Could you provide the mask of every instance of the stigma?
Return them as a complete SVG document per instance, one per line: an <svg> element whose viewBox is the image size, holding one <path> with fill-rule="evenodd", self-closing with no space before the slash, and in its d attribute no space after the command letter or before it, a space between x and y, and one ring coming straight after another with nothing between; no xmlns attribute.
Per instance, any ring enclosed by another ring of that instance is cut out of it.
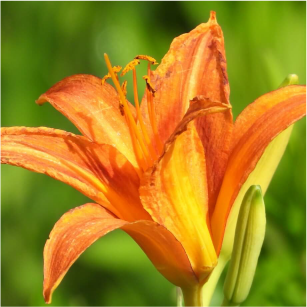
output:
<svg viewBox="0 0 307 307"><path fill-rule="evenodd" d="M130 134L134 152L140 169L144 172L151 167L161 154L163 149L163 145L161 141L158 133L155 110L153 102L153 98L156 91L151 83L150 77L151 75L151 65L158 64L154 58L144 55L137 55L132 61L128 63L122 71L120 76L124 76L128 72L132 71L133 75L133 86L134 100L136 111L136 119L133 115L129 107L126 99L127 91L126 89L127 83L125 80L121 86L118 76L118 74L123 67L117 66L112 67L110 60L107 54L104 54L105 61L108 69L108 73L102 80L102 85L107 79L111 78L119 96L119 111L125 118ZM147 75L143 77L146 83L146 94L150 127L146 127L141 113L137 85L136 66L140 64L140 60L145 60L148 62L147 71ZM148 129L152 128L153 140L149 136Z"/></svg>

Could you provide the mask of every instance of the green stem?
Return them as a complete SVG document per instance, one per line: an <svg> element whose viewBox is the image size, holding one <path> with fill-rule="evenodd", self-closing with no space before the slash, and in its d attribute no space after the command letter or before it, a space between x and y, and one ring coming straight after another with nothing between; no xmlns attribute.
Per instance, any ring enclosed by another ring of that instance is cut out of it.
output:
<svg viewBox="0 0 307 307"><path fill-rule="evenodd" d="M182 288L183 297L184 297L185 306L203 306L202 303L202 293L201 288L200 286L196 286L192 288Z"/></svg>
<svg viewBox="0 0 307 307"><path fill-rule="evenodd" d="M216 287L219 279L226 265L229 260L229 257L225 257L221 254L218 260L218 264L217 265L214 269L209 279L202 288L203 296L202 306L210 306L210 303Z"/></svg>
<svg viewBox="0 0 307 307"><path fill-rule="evenodd" d="M183 307L183 296L182 291L180 287L176 287L177 297L177 307Z"/></svg>

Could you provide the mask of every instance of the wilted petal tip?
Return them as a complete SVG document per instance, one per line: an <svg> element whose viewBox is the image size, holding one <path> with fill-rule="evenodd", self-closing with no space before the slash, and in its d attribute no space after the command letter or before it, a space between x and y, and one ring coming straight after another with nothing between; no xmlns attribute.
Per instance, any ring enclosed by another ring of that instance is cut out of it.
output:
<svg viewBox="0 0 307 307"><path fill-rule="evenodd" d="M44 95L41 95L36 101L35 99L35 103L40 106L46 102L48 101L44 98Z"/></svg>
<svg viewBox="0 0 307 307"><path fill-rule="evenodd" d="M217 23L216 16L216 12L214 11L210 11L210 15L209 22L212 23Z"/></svg>

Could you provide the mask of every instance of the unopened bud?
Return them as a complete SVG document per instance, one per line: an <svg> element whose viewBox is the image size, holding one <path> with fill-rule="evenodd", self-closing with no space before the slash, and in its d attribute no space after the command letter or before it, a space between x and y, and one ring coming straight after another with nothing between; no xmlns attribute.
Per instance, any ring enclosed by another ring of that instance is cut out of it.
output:
<svg viewBox="0 0 307 307"><path fill-rule="evenodd" d="M280 85L279 88L284 87L289 85L293 85L298 84L299 80L298 76L295 74L289 74Z"/></svg>
<svg viewBox="0 0 307 307"><path fill-rule="evenodd" d="M232 256L229 267L224 286L224 306L238 306L246 299L249 293L252 283L257 265L265 234L266 217L265 216L265 208L262 193L260 186L253 185L247 191L242 202L238 218L236 229Z"/></svg>

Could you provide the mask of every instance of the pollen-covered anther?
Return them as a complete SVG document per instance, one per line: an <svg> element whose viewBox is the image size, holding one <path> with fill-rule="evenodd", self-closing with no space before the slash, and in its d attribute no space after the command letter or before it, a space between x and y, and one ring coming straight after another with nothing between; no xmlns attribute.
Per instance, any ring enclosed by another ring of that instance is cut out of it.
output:
<svg viewBox="0 0 307 307"><path fill-rule="evenodd" d="M127 81L125 80L122 85L121 88L123 93L126 98L127 94ZM124 106L122 102L120 100L119 103L119 109L122 116L126 115L125 114L124 110Z"/></svg>
<svg viewBox="0 0 307 307"><path fill-rule="evenodd" d="M130 61L125 67L122 72L120 76L123 76L128 72L134 69L135 67L136 66L140 64L140 61L137 59L133 59L135 60Z"/></svg>
<svg viewBox="0 0 307 307"><path fill-rule="evenodd" d="M125 96L127 96L127 81L125 80L122 84L121 88Z"/></svg>
<svg viewBox="0 0 307 307"><path fill-rule="evenodd" d="M121 115L124 116L125 114L124 110L124 106L120 101L119 103L119 107Z"/></svg>
<svg viewBox="0 0 307 307"><path fill-rule="evenodd" d="M113 68L112 68L114 73L117 73L121 71L122 67L118 65L117 66L113 66Z"/></svg>
<svg viewBox="0 0 307 307"><path fill-rule="evenodd" d="M150 79L148 75L144 75L146 76L141 77L145 80L147 89L148 89L148 91L152 93L152 94L154 98L155 94L156 91L150 81Z"/></svg>
<svg viewBox="0 0 307 307"><path fill-rule="evenodd" d="M109 73L103 77L101 81L102 81L102 86L104 84L107 79L111 78L111 76Z"/></svg>
<svg viewBox="0 0 307 307"><path fill-rule="evenodd" d="M106 80L112 78L110 73L109 73L103 77L102 80L102 85L104 84ZM112 69L115 74L116 74L123 68L120 66L114 66Z"/></svg>
<svg viewBox="0 0 307 307"><path fill-rule="evenodd" d="M135 57L135 59L146 60L152 64L153 65L157 65L158 63L153 57L145 55L139 55Z"/></svg>

